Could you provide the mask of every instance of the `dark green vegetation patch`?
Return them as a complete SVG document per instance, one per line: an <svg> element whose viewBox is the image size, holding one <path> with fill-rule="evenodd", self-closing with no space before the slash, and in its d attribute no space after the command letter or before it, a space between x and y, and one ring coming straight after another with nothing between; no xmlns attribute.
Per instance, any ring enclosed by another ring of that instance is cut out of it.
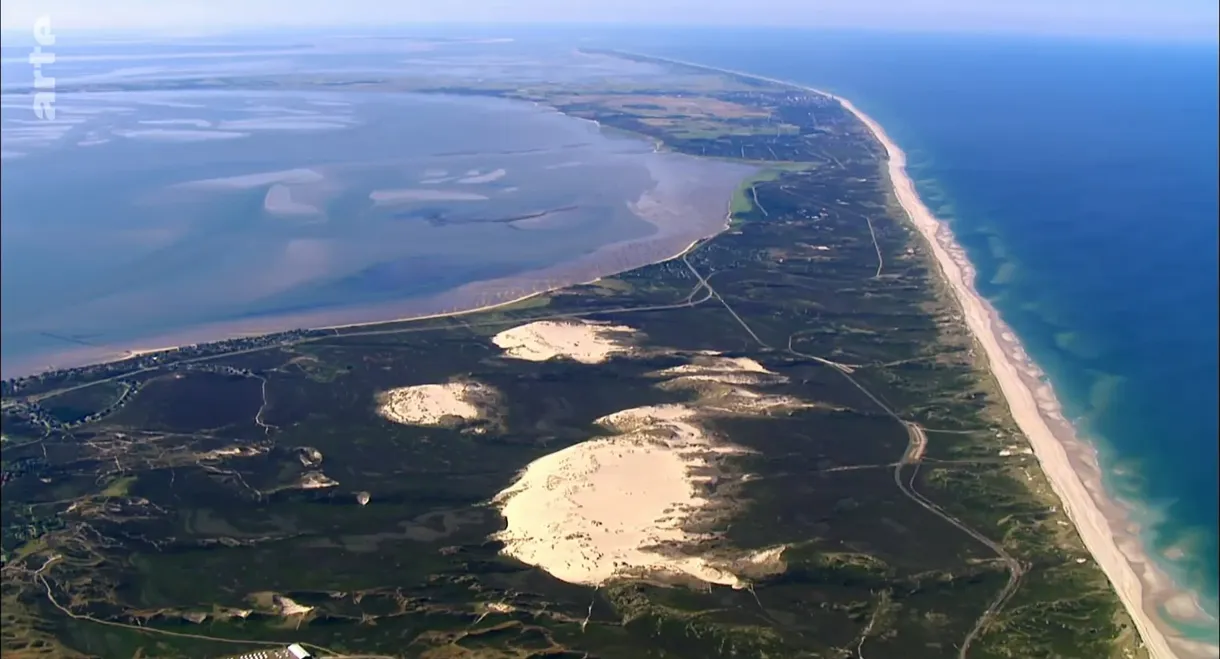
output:
<svg viewBox="0 0 1220 659"><path fill-rule="evenodd" d="M1070 528L1031 456L999 452L1021 442L954 306L940 292L923 247L892 204L879 147L861 125L832 101L813 95L733 80L705 97L753 110L746 117L701 117L698 130L665 121L662 102L584 102L563 90L465 90L554 99L561 109L656 138L673 151L790 164L750 181L736 201L733 228L680 258L496 312L332 332L292 333L250 344L205 346L187 354L61 373L6 385L3 467L3 642L6 656L221 656L296 641L325 655L457 658L958 657L1109 657L1134 645L1116 598ZM716 543L749 550L784 544L786 569L739 589L621 580L596 589L568 584L502 555L490 536L505 525L489 502L528 462L595 435L594 419L623 409L683 400L689 394L658 389L649 373L683 362L663 354L591 364L505 360L489 336L520 323L546 318L582 318L632 326L654 347L751 357L787 379L766 389L816 404L791 415L715 420L712 430L753 451L734 458L752 478L726 492L742 509L720 526ZM470 377L499 389L503 406L485 423L422 428L393 424L374 413L379 391Z"/></svg>

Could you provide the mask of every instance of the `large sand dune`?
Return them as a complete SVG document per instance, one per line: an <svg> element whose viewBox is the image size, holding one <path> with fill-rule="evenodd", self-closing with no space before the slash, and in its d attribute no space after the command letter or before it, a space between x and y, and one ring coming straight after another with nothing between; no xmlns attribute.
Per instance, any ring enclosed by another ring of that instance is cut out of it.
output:
<svg viewBox="0 0 1220 659"><path fill-rule="evenodd" d="M734 507L716 494L716 484L743 477L722 459L746 451L708 432L703 419L719 415L751 415L803 406L801 402L787 397L771 396L716 379L746 373L756 376L774 375L752 359L696 357L697 362L659 372L664 384L694 385L702 394L693 403L650 406L628 409L597 419L595 423L613 434L584 441L534 461L494 501L507 521L507 528L496 536L506 544L503 552L567 582L596 586L615 578L666 575L737 587L745 586L745 578L783 569L781 547L758 552L697 551L697 543L715 537L699 531ZM710 375L711 381L689 379L696 374Z"/></svg>

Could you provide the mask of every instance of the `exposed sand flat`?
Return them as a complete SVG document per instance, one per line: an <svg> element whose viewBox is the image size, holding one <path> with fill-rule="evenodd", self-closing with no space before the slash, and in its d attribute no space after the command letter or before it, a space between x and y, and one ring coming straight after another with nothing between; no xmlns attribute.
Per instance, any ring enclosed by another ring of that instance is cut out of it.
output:
<svg viewBox="0 0 1220 659"><path fill-rule="evenodd" d="M572 584L599 585L616 576L638 576L653 573L689 576L710 583L738 586L742 582L728 570L700 557L664 553L654 548L662 543L683 544L699 539L683 526L711 503L700 494L700 484L708 479L696 473L710 468L709 455L735 449L715 445L709 436L693 422L698 412L686 406L668 405L627 410L605 417L598 422L620 434L581 443L531 462L513 485L494 499L509 524L496 537L507 544L503 552Z"/></svg>
<svg viewBox="0 0 1220 659"><path fill-rule="evenodd" d="M312 215L319 214L320 210L314 206L294 199L292 188L286 185L277 183L269 188L264 198L264 210L269 214L288 216Z"/></svg>
<svg viewBox="0 0 1220 659"><path fill-rule="evenodd" d="M456 182L462 184L477 184L493 182L507 175L507 170L501 168L485 173L478 173L477 170L473 173L469 173L464 177L457 180Z"/></svg>
<svg viewBox="0 0 1220 659"><path fill-rule="evenodd" d="M633 348L625 342L635 335L635 330L626 326L597 324L578 321L538 321L500 332L493 337L492 342L505 351L508 357L533 361L545 361L559 356L588 364L601 363L615 355L632 353Z"/></svg>
<svg viewBox="0 0 1220 659"><path fill-rule="evenodd" d="M470 382L451 382L444 384L427 384L404 387L386 391L379 396L378 413L389 420L406 425L440 425L446 417L455 417L465 420L474 420L484 415L483 406L493 393L486 385Z"/></svg>
<svg viewBox="0 0 1220 659"><path fill-rule="evenodd" d="M237 176L196 180L178 184L177 187L207 189L248 189L266 186L278 183L294 185L304 185L324 181L324 176L315 170L306 168L295 169L264 172Z"/></svg>
<svg viewBox="0 0 1220 659"><path fill-rule="evenodd" d="M461 191L455 191L431 189L388 189L386 190L375 190L369 194L370 200L377 204L389 204L420 201L481 201L489 199L486 195Z"/></svg>

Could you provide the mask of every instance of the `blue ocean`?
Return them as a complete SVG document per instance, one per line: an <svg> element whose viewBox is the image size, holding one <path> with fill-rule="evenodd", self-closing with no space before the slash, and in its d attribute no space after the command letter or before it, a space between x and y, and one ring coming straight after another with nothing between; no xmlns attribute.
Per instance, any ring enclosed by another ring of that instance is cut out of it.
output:
<svg viewBox="0 0 1220 659"><path fill-rule="evenodd" d="M1169 45L1004 37L960 37L733 30L659 33L637 38L639 51L813 85L846 96L878 121L908 154L910 172L927 204L950 224L978 270L978 289L992 301L1051 380L1070 419L1099 448L1112 494L1136 504L1146 546L1214 614L1217 606L1217 216L1217 50L1215 45ZM1216 639L1215 626L1188 631L1197 638Z"/></svg>

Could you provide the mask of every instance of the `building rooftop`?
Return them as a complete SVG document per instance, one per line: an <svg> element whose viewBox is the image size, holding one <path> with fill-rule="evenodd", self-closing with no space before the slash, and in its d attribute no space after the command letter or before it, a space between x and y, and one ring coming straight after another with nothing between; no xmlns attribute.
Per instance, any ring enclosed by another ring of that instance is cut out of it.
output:
<svg viewBox="0 0 1220 659"><path fill-rule="evenodd" d="M313 656L299 645L294 643L285 647L279 648L272 648L256 650L237 655L231 655L223 659L309 659Z"/></svg>

